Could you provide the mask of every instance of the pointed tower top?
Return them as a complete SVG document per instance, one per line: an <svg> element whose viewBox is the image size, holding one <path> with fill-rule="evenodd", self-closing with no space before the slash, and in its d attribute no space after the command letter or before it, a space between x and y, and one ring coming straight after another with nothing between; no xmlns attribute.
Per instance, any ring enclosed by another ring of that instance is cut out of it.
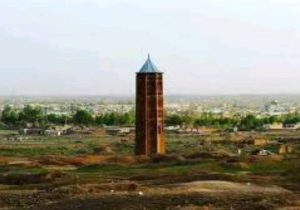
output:
<svg viewBox="0 0 300 210"><path fill-rule="evenodd" d="M148 57L146 61L138 73L160 73L160 72L156 66L152 63L149 52L148 54Z"/></svg>

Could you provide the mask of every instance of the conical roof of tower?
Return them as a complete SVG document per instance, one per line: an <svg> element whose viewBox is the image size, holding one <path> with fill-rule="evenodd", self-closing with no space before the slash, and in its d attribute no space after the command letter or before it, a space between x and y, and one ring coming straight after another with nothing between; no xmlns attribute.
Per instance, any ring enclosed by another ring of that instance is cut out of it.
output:
<svg viewBox="0 0 300 210"><path fill-rule="evenodd" d="M138 73L160 73L160 71L158 69L153 63L150 58L150 56L148 53L148 57L146 61Z"/></svg>

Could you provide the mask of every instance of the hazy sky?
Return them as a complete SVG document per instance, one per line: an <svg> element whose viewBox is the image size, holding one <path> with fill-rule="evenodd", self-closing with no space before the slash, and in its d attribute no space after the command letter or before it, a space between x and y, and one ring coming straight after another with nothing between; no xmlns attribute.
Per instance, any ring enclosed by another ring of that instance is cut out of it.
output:
<svg viewBox="0 0 300 210"><path fill-rule="evenodd" d="M95 94L99 95L120 94L135 94L135 73L143 64L149 51L153 61L164 73L166 94L230 94L253 93L300 93L300 0L294 0L100 0L0 0L0 94L10 95L27 94Z"/></svg>

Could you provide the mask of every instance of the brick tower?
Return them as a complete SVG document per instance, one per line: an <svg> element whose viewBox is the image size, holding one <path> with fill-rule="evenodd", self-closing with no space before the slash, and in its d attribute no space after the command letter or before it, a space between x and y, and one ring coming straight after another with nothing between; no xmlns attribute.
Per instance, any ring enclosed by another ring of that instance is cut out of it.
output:
<svg viewBox="0 0 300 210"><path fill-rule="evenodd" d="M145 63L140 70L136 75L136 137L135 154L138 155L165 154L164 124L163 96L163 73L159 71L156 67L152 62L148 54L148 58Z"/></svg>

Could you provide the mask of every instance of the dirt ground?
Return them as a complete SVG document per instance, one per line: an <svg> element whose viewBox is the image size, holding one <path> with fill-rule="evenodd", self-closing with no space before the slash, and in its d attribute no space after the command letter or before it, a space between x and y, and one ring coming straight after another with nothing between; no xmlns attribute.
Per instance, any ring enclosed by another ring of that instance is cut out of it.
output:
<svg viewBox="0 0 300 210"><path fill-rule="evenodd" d="M170 209L181 210L224 210L250 210L254 209L263 210L293 210L300 209L300 157L299 148L300 132L268 133L256 134L272 143L262 147L246 143L252 133L242 133L240 137L235 136L234 141L228 140L228 134L216 133L218 141L213 141L214 136L190 136L168 135L168 154L164 156L140 157L132 155L133 147L133 139L124 142L121 137L80 137L76 136L36 140L20 143L0 141L0 209L65 210L96 210L100 209L133 210L166 210ZM285 144L293 145L294 151L289 154L276 154L276 149L283 140ZM252 150L267 149L275 153L269 156L252 155ZM242 148L242 154L237 154L237 148Z"/></svg>

